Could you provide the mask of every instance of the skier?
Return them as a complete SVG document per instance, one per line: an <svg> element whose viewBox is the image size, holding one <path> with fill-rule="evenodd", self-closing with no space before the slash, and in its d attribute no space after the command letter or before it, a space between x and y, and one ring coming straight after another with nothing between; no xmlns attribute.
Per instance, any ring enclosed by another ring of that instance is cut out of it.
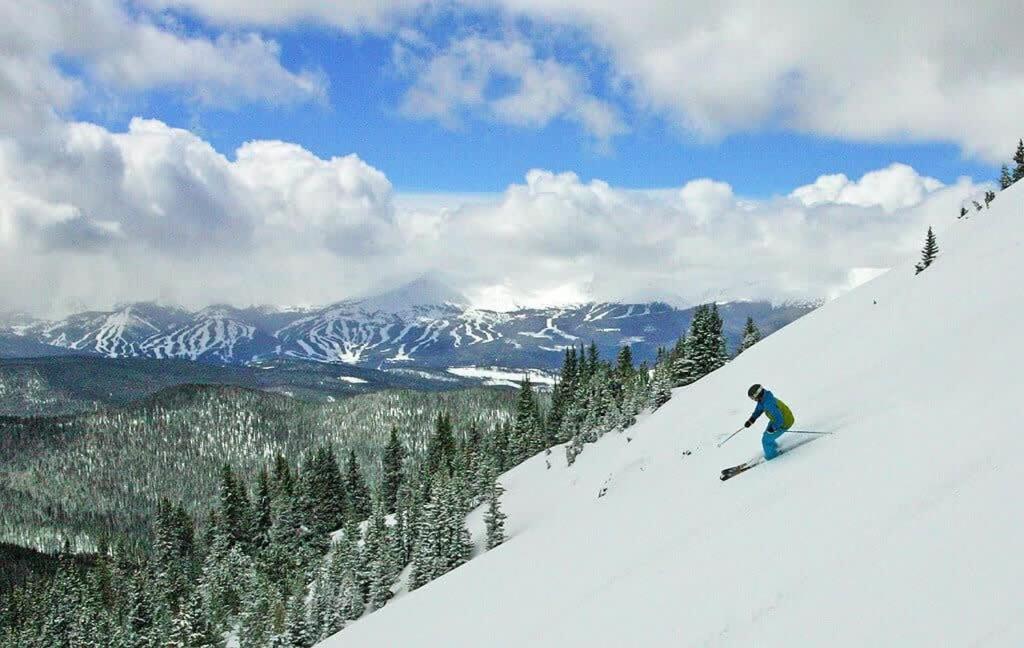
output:
<svg viewBox="0 0 1024 648"><path fill-rule="evenodd" d="M777 439L794 424L795 418L789 407L783 402L759 384L753 384L748 391L748 396L758 403L749 419L745 422L744 427L750 428L762 413L766 413L770 421L762 436L762 443L765 459L770 460L779 455Z"/></svg>

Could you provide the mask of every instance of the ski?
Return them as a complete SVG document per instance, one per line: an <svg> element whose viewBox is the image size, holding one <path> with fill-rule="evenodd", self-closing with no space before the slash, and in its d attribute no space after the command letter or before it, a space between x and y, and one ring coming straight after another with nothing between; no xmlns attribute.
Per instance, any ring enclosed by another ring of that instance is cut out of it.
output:
<svg viewBox="0 0 1024 648"><path fill-rule="evenodd" d="M759 458L745 462L738 465L726 468L721 471L720 479L723 481L727 480L750 469L763 462L764 458Z"/></svg>
<svg viewBox="0 0 1024 648"><path fill-rule="evenodd" d="M761 464L766 462L763 456L758 456L735 466L726 468L721 471L720 480L725 481ZM780 456L801 446L814 440L819 437L809 437L781 448L776 456Z"/></svg>

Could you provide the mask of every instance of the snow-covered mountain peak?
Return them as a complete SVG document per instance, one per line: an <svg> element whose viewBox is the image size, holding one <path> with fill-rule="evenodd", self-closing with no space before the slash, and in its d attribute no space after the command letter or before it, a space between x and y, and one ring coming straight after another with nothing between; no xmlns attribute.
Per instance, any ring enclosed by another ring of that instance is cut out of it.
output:
<svg viewBox="0 0 1024 648"><path fill-rule="evenodd" d="M421 307L434 307L448 305L455 307L462 307L469 302L464 296L437 280L429 277L424 277L384 293L370 297L347 300L343 303L360 309L367 312L403 313Z"/></svg>

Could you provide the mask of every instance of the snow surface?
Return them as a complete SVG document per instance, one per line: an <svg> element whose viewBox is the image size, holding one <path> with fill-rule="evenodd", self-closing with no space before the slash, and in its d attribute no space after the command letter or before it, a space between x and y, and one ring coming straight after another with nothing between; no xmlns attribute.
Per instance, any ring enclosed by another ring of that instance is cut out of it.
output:
<svg viewBox="0 0 1024 648"><path fill-rule="evenodd" d="M555 382L555 377L539 369L518 370L499 367L471 367L449 367L448 372L464 378L483 379L487 385L498 386L509 386L518 387L524 377L528 377L532 384L536 385L553 386Z"/></svg>
<svg viewBox="0 0 1024 648"><path fill-rule="evenodd" d="M1019 428L1022 352L1018 330L1024 311L1018 279L1024 275L1024 182L968 222L951 222L936 230L942 253L932 268L914 277L913 259L779 331L700 383L675 391L671 402L624 433L612 433L586 449L569 469L560 447L503 475L509 541L451 573L394 601L323 643L327 647L426 646L1024 646L1024 519L1019 502L1024 474L1015 461L1024 454L1024 436ZM762 423L717 449L716 440L737 428L751 411L745 392L750 382L763 382L794 409L797 429L835 432L724 483L718 470L757 454Z"/></svg>

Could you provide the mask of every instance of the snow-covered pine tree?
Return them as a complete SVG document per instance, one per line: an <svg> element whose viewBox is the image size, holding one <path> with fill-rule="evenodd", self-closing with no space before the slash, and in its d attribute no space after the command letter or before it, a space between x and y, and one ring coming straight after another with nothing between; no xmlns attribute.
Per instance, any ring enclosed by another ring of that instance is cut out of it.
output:
<svg viewBox="0 0 1024 648"><path fill-rule="evenodd" d="M565 425L565 419L575 398L579 376L579 360L575 346L566 350L562 368L556 388L557 392L557 398L553 396L551 413L548 423L555 441L560 443L566 441L571 435L567 436L562 432L567 429Z"/></svg>
<svg viewBox="0 0 1024 648"><path fill-rule="evenodd" d="M538 434L538 420L537 407L529 377L525 375L521 381L514 422L509 441L509 450L512 466L517 465L533 454Z"/></svg>
<svg viewBox="0 0 1024 648"><path fill-rule="evenodd" d="M486 494L487 510L484 516L487 541L486 548L489 550L503 543L505 539L504 526L507 515L501 511L500 499L504 489L496 477L493 467L488 467L487 472L489 487Z"/></svg>
<svg viewBox="0 0 1024 648"><path fill-rule="evenodd" d="M369 489L359 468L354 449L350 449L347 464L345 478L345 487L350 499L352 511L358 521L366 520L370 515L372 506Z"/></svg>
<svg viewBox="0 0 1024 648"><path fill-rule="evenodd" d="M709 373L722 367L728 362L729 358L726 339L724 333L724 322L719 312L717 304L711 304L711 310L708 323L711 343L712 347L712 363Z"/></svg>
<svg viewBox="0 0 1024 648"><path fill-rule="evenodd" d="M310 648L316 640L308 625L305 598L306 588L300 580L295 586L288 602L284 631L277 639L276 647L285 648Z"/></svg>
<svg viewBox="0 0 1024 648"><path fill-rule="evenodd" d="M738 355L758 342L763 338L760 330L756 325L752 317L748 317L742 335L740 343L737 349L737 355Z"/></svg>
<svg viewBox="0 0 1024 648"><path fill-rule="evenodd" d="M450 416L445 413L439 413L436 420L434 433L428 442L426 461L427 472L433 474L442 466L450 470L456 446Z"/></svg>
<svg viewBox="0 0 1024 648"><path fill-rule="evenodd" d="M296 496L302 524L315 536L323 537L328 533L337 529L344 523L348 501L347 492L333 450L328 446L321 446L307 453L303 460L296 487Z"/></svg>
<svg viewBox="0 0 1024 648"><path fill-rule="evenodd" d="M169 635L163 645L167 648L215 648L222 643L210 626L205 616L201 599L198 594L193 594L184 601L178 613L172 621Z"/></svg>
<svg viewBox="0 0 1024 648"><path fill-rule="evenodd" d="M1004 164L1001 168L999 183L1001 190L1005 190L1012 185L1014 181L1013 176L1008 166Z"/></svg>
<svg viewBox="0 0 1024 648"><path fill-rule="evenodd" d="M409 578L409 590L415 590L430 581L437 575L436 566L439 560L439 554L444 550L440 545L440 535L439 528L441 524L439 508L436 496L438 490L436 481L432 492L436 495L422 505L416 525L415 542L412 554L412 568Z"/></svg>
<svg viewBox="0 0 1024 648"><path fill-rule="evenodd" d="M633 363L633 357L630 345L623 345L620 349L616 361L616 368L615 373L617 382L623 387L630 382L635 375L636 370Z"/></svg>
<svg viewBox="0 0 1024 648"><path fill-rule="evenodd" d="M194 575L191 562L194 540L194 532L192 520L183 507L163 499L158 502L154 527L153 562L156 589L172 614L176 612L181 601L191 589Z"/></svg>
<svg viewBox="0 0 1024 648"><path fill-rule="evenodd" d="M252 559L244 553L238 544L232 545L224 533L219 532L204 562L202 576L199 583L199 590L203 596L208 616L213 627L219 631L228 631L237 619L242 607L242 603L254 575L254 565Z"/></svg>
<svg viewBox="0 0 1024 648"><path fill-rule="evenodd" d="M272 522L271 493L270 478L265 466L258 474L256 490L253 497L251 522L249 534L251 544L259 550L264 549L269 543L269 533Z"/></svg>
<svg viewBox="0 0 1024 648"><path fill-rule="evenodd" d="M1024 179L1024 140L1019 140L1018 145L1013 158L1015 165L1012 176L1013 183L1023 179Z"/></svg>
<svg viewBox="0 0 1024 648"><path fill-rule="evenodd" d="M937 240L931 227L929 227L926 236L926 241L921 254L921 261L915 267L917 275L930 266L934 261L938 254Z"/></svg>
<svg viewBox="0 0 1024 648"><path fill-rule="evenodd" d="M250 523L251 517L250 506L244 485L241 479L235 475L231 465L227 463L222 467L220 489L220 504L219 519L222 525L222 529L230 544L240 543L247 544L249 540Z"/></svg>
<svg viewBox="0 0 1024 648"><path fill-rule="evenodd" d="M459 492L458 485L454 479L447 479L442 481L440 492L440 519L442 526L441 560L440 571L435 577L454 569L468 561L471 555L472 545L469 533L465 523L466 511L462 496Z"/></svg>
<svg viewBox="0 0 1024 648"><path fill-rule="evenodd" d="M651 387L651 406L655 409L663 405L671 399L671 373L668 367L666 355L665 360L656 364L654 372L654 376Z"/></svg>
<svg viewBox="0 0 1024 648"><path fill-rule="evenodd" d="M383 461L383 468L381 478L381 490L386 511L390 513L395 511L399 490L403 482L404 473L403 468L405 457L405 450L398 436L396 428L392 427L387 445L384 450Z"/></svg>
<svg viewBox="0 0 1024 648"><path fill-rule="evenodd" d="M244 593L237 636L240 648L264 648L274 635L283 632L283 623L276 623L275 612L281 602L277 587L263 574L258 570Z"/></svg>
<svg viewBox="0 0 1024 648"><path fill-rule="evenodd" d="M385 519L383 503L378 501L374 504L372 516L367 527L362 554L362 568L366 574L368 585L367 607L372 611L384 606L391 596L392 574L392 557L388 529Z"/></svg>
<svg viewBox="0 0 1024 648"><path fill-rule="evenodd" d="M996 196L995 192L987 189L984 196L984 200L986 208L989 208L991 203L995 198Z"/></svg>

